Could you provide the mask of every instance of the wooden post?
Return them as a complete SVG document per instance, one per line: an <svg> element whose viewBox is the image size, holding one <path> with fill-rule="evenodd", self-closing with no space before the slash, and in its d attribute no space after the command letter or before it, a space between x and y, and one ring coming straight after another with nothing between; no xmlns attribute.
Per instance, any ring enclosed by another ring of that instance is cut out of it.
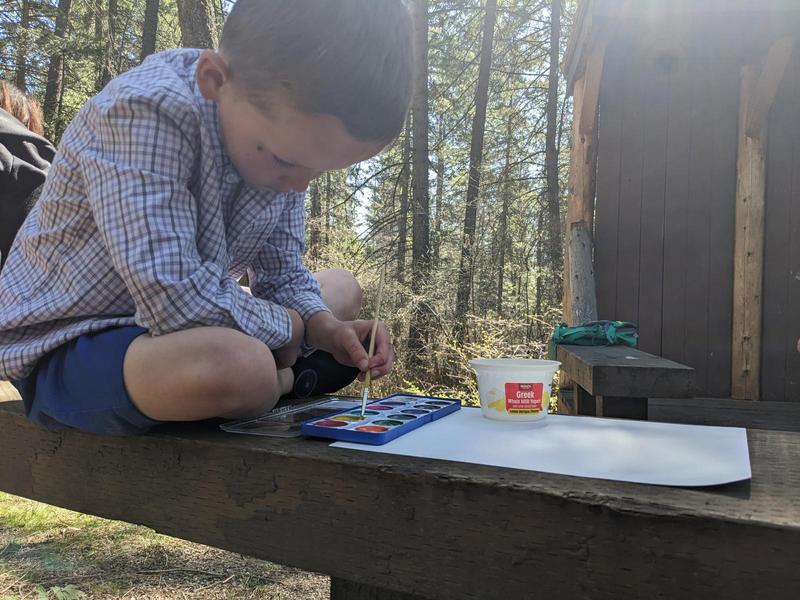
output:
<svg viewBox="0 0 800 600"><path fill-rule="evenodd" d="M572 148L570 162L569 194L566 221L563 314L564 321L571 325L577 324L572 320L572 310L570 240L572 223L586 222L590 240L593 227L593 220L597 157L597 120L599 88L602 75L606 41L602 35L600 40L595 46L587 61L586 68L582 77L575 81L573 88L573 107Z"/></svg>
<svg viewBox="0 0 800 600"><path fill-rule="evenodd" d="M764 243L764 220L768 115L794 45L795 38L782 38L775 42L767 54L762 68L758 70L752 64L743 67L741 76L738 135L735 226L734 272L731 374L731 394L733 398L760 400L760 377Z"/></svg>
<svg viewBox="0 0 800 600"><path fill-rule="evenodd" d="M569 237L570 259L569 264L571 288L570 287L571 323L578 324L597 320L596 292L592 259L592 238L588 223L584 221L580 221L570 224Z"/></svg>
<svg viewBox="0 0 800 600"><path fill-rule="evenodd" d="M603 68L607 38L603 33L599 33L593 45L583 73L573 84L573 110L572 143L570 159L570 171L564 257L562 316L563 321L570 325L575 325L572 312L571 269L571 256L570 252L571 224L581 222L586 223L589 239L592 237L597 160L597 121L599 90ZM558 387L568 389L572 387L570 379L562 372Z"/></svg>

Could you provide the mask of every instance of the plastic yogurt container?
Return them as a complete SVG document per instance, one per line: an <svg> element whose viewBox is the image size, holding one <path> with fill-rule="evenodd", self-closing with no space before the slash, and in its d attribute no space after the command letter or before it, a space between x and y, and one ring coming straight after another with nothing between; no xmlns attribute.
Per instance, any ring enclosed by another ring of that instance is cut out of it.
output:
<svg viewBox="0 0 800 600"><path fill-rule="evenodd" d="M468 362L476 370L481 409L484 416L491 419L517 421L534 421L546 417L550 399L550 391L553 379L561 363L557 361L530 359L473 359Z"/></svg>

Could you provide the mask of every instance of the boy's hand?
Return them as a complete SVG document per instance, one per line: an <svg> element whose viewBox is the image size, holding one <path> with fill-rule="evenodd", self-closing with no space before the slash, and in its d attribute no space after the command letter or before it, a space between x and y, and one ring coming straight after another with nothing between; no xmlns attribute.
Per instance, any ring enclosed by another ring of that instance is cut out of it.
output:
<svg viewBox="0 0 800 600"><path fill-rule="evenodd" d="M276 367L279 369L291 367L296 361L299 356L301 347L305 333L305 327L303 321L298 312L293 309L287 308L287 311L291 320L292 328L292 334L289 342L280 348L276 349L273 353L276 361Z"/></svg>
<svg viewBox="0 0 800 600"><path fill-rule="evenodd" d="M381 321L376 331L375 350L372 358L367 365L367 350L373 322L369 320L339 321L328 312L320 312L312 316L307 323L307 339L311 345L331 353L337 361L343 364L357 367L363 373L358 377L363 379L363 374L370 368L372 378L378 378L387 374L392 368L394 355L388 330Z"/></svg>

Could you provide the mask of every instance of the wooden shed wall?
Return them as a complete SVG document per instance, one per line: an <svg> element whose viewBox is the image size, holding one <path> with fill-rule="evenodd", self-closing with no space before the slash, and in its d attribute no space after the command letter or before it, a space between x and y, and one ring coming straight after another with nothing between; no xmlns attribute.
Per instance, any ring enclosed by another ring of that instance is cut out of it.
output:
<svg viewBox="0 0 800 600"><path fill-rule="evenodd" d="M731 346L737 134L740 70L745 62L757 62L769 43L768 35L754 36L754 31L769 32L750 15L726 18L677 17L657 22L630 21L618 29L608 45L600 94L598 128L599 146L595 224L595 265L599 316L638 322L641 349L696 367L698 396L726 397L731 393ZM768 161L767 226L768 240L765 277L764 400L800 400L795 386L800 383L800 362L791 351L799 334L800 292L790 279L800 272L800 211L796 197L800 192L800 114L798 69L793 59L792 78L787 77L771 119L770 146Z"/></svg>
<svg viewBox="0 0 800 600"><path fill-rule="evenodd" d="M800 358L796 346L800 331L800 51L796 47L770 113L767 155L767 181L765 209L765 257L764 270L761 390L763 400L787 400L800 401Z"/></svg>

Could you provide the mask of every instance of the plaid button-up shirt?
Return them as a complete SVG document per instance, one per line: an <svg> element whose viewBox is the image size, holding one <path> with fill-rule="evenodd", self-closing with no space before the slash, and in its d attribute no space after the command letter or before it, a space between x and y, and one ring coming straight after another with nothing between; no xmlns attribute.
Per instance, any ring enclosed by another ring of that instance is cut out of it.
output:
<svg viewBox="0 0 800 600"><path fill-rule="evenodd" d="M242 181L224 151L215 104L201 97L194 78L199 50L174 50L151 56L142 65L117 78L80 110L64 134L40 198L19 232L0 277L0 378L18 379L28 375L42 355L78 336L116 326L140 325L154 336L198 326L220 326L238 329L277 349L291 337L291 323L285 307L296 309L304 320L324 309L318 284L303 264L304 193L279 193L252 188ZM253 296L241 289L236 280L248 272Z"/></svg>

